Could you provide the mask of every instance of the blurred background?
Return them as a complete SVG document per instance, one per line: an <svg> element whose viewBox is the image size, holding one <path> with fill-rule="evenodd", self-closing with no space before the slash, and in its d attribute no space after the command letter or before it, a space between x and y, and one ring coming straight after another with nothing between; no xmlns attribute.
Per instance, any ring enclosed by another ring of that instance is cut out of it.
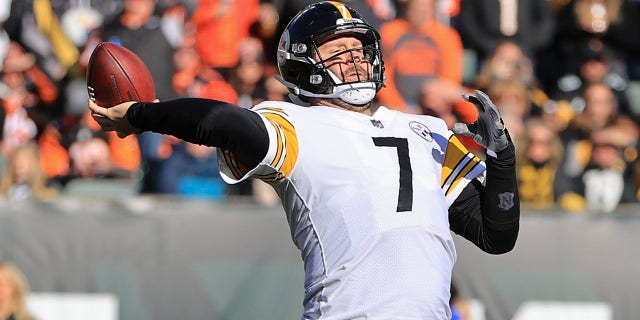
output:
<svg viewBox="0 0 640 320"><path fill-rule="evenodd" d="M0 290L0 320L9 312L31 314L42 320L69 319L297 319L302 311L303 269L276 194L261 181L248 181L233 186L224 184L218 175L215 149L148 132L123 139L101 131L88 114L85 74L89 56L98 41L118 43L138 54L151 70L159 100L181 97L204 97L230 102L246 109L263 100L288 100L286 89L273 78L278 39L287 22L311 0L1 0L0 13L0 288L21 293L26 310L7 310L11 296ZM523 211L520 239L513 253L490 257L457 236L458 260L454 271L453 305L457 319L636 319L640 311L636 301L640 288L635 271L640 269L640 260L632 254L640 238L640 165L639 156L640 119L640 0L356 0L343 1L360 12L381 34L387 81L374 103L407 112L441 117L449 124L474 121L473 107L460 97L476 88L484 90L497 104L517 148L519 181ZM463 142L482 158L485 150L465 138Z"/></svg>

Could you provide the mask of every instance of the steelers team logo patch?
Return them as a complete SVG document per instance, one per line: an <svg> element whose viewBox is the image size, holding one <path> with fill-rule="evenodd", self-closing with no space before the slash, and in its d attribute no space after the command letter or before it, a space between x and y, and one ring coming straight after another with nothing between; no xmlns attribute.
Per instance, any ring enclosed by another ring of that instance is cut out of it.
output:
<svg viewBox="0 0 640 320"><path fill-rule="evenodd" d="M415 133L422 138L429 142L433 141L433 138L429 129L427 126L419 122L414 121L410 121L409 125L413 132Z"/></svg>

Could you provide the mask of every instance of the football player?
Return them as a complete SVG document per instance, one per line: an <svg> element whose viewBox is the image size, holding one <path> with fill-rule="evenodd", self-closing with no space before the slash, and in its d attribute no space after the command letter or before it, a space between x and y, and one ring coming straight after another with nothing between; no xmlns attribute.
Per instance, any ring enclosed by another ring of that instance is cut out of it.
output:
<svg viewBox="0 0 640 320"><path fill-rule="evenodd" d="M429 116L407 114L372 104L376 94L383 86L384 70L378 33L353 9L341 3L329 1L310 5L291 20L280 38L277 58L281 81L289 90L292 102L264 101L249 110L218 101L190 98L153 103L127 102L107 109L88 101L93 116L105 131L117 131L120 136L148 131L172 135L193 143L217 147L220 172L227 183L236 183L252 177L271 183L280 196L294 243L301 252L305 273L304 319L451 319L449 303L452 270L457 257L451 231L466 238L488 253L501 254L513 249L518 234L520 213L513 146L495 105L480 91L463 97L478 107L479 119L471 125L456 124L455 131L472 137L488 150L485 162L470 153L441 119Z"/></svg>

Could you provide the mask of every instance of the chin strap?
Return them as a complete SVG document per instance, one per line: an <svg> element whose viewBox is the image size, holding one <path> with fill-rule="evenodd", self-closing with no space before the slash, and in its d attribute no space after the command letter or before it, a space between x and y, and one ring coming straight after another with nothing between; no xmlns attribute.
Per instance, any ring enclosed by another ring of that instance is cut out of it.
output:
<svg viewBox="0 0 640 320"><path fill-rule="evenodd" d="M370 102L374 99L376 92L375 84L371 82L361 83L347 84L339 85L334 87L334 91L337 92L339 99L347 103L355 105L363 105Z"/></svg>
<svg viewBox="0 0 640 320"><path fill-rule="evenodd" d="M275 76L275 78L287 87L293 90L293 93L289 94L289 97L294 103L306 106L310 105L306 102L302 101L299 97L300 96L319 98L337 98L347 103L355 105L363 105L372 101L375 97L377 91L375 83L371 81L343 84L332 72L328 71L328 73L333 80L337 85L333 86L333 93L318 94L307 91L300 88L296 85L283 79L281 76Z"/></svg>
<svg viewBox="0 0 640 320"><path fill-rule="evenodd" d="M327 70L327 72L332 79L337 84L333 88L333 93L330 94L331 98L338 98L347 103L357 105L362 105L368 103L374 99L376 92L376 85L372 82L361 82L345 84L331 71Z"/></svg>

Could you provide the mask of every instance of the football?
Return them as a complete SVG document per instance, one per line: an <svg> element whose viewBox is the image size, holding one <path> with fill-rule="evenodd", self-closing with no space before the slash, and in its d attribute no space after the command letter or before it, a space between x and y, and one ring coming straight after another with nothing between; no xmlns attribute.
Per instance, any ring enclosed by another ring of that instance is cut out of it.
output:
<svg viewBox="0 0 640 320"><path fill-rule="evenodd" d="M154 85L152 75L143 61L134 53L126 48L116 44L107 42L100 42L93 50L88 63L86 78L89 97L102 107L110 107L127 101L148 102L152 101L156 98Z"/></svg>

